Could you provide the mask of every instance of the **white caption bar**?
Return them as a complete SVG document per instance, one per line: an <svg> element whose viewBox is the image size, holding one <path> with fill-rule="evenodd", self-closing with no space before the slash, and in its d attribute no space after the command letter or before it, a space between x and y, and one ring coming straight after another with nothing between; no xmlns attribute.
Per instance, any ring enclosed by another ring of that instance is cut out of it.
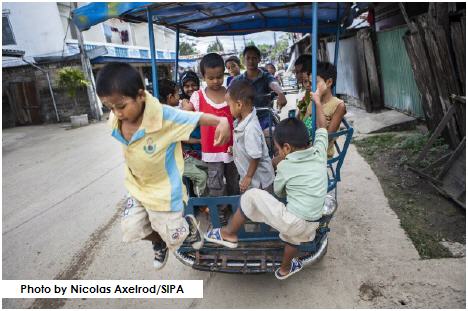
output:
<svg viewBox="0 0 468 311"><path fill-rule="evenodd" d="M75 280L2 280L2 298L203 298L203 280Z"/></svg>

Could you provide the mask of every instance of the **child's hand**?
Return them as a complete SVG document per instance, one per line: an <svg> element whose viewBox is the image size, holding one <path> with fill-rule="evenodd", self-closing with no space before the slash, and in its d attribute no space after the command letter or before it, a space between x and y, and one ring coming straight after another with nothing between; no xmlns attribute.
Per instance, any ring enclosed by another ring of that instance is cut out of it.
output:
<svg viewBox="0 0 468 311"><path fill-rule="evenodd" d="M233 155L233 147L231 146L229 146L227 152L229 155Z"/></svg>
<svg viewBox="0 0 468 311"><path fill-rule="evenodd" d="M252 177L246 176L239 182L240 190L241 192L245 192L249 187L251 183L252 179Z"/></svg>
<svg viewBox="0 0 468 311"><path fill-rule="evenodd" d="M215 137L214 146L219 146L224 145L228 143L231 136L231 129L228 120L224 117L220 117L220 120L216 128L215 133Z"/></svg>
<svg viewBox="0 0 468 311"><path fill-rule="evenodd" d="M275 171L276 171L278 163L279 164L283 159L284 161L284 157L282 157L279 155L275 156L274 156L272 160L272 164Z"/></svg>
<svg viewBox="0 0 468 311"><path fill-rule="evenodd" d="M320 88L317 87L316 91L315 92L311 92L312 98L312 99L315 103L316 105L321 104L321 96L322 96Z"/></svg>

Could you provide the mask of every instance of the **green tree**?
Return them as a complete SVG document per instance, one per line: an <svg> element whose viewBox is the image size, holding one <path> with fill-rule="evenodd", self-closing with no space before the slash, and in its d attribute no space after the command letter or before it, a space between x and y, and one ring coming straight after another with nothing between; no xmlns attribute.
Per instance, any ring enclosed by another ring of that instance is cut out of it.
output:
<svg viewBox="0 0 468 311"><path fill-rule="evenodd" d="M90 84L86 79L84 73L80 69L71 67L64 67L58 71L58 77L56 81L59 87L65 89L65 90L69 97L73 99L75 107L76 109L77 105L76 94L79 88L85 87Z"/></svg>
<svg viewBox="0 0 468 311"><path fill-rule="evenodd" d="M246 45L247 46L256 46L255 42L252 40L251 40L247 42Z"/></svg>
<svg viewBox="0 0 468 311"><path fill-rule="evenodd" d="M207 49L207 53L216 52L223 52L224 50L224 48L222 44L218 38L217 37L215 41L210 43Z"/></svg>
<svg viewBox="0 0 468 311"><path fill-rule="evenodd" d="M277 42L276 46L273 46L273 48L271 51L271 58L277 60L280 58L280 55L284 54L289 46L289 42L286 36L282 35Z"/></svg>
<svg viewBox="0 0 468 311"><path fill-rule="evenodd" d="M199 53L195 47L196 45L193 43L181 42L179 46L179 54L183 56L186 55L191 55Z"/></svg>
<svg viewBox="0 0 468 311"><path fill-rule="evenodd" d="M259 44L257 47L260 51L262 55L262 58L264 58L271 54L270 53L272 49L272 45L266 44Z"/></svg>

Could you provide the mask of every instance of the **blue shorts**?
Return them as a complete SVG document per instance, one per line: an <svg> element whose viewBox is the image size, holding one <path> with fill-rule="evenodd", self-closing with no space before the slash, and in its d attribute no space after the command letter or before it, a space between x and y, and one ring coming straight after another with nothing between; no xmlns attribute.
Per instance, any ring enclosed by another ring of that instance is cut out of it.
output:
<svg viewBox="0 0 468 311"><path fill-rule="evenodd" d="M270 127L270 125L274 125L271 123L272 119L269 115L270 114L265 114L265 115L260 118L259 117L259 122L262 130L266 129Z"/></svg>

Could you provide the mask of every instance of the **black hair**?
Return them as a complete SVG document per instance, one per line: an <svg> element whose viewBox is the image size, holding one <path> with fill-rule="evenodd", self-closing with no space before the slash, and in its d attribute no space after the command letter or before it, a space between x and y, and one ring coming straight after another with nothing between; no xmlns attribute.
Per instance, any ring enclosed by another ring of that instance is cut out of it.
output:
<svg viewBox="0 0 468 311"><path fill-rule="evenodd" d="M276 68L273 63L268 63L265 65L265 69L267 66L272 66L276 72Z"/></svg>
<svg viewBox="0 0 468 311"><path fill-rule="evenodd" d="M200 87L200 80L195 72L189 70L182 73L182 74L180 78L180 86L181 98L184 99L188 99L190 98L184 91L183 87L186 82L191 81L195 82L197 85L199 89Z"/></svg>
<svg viewBox="0 0 468 311"><path fill-rule="evenodd" d="M295 61L294 66L301 65L308 61L311 61L312 56L310 55L312 54L303 54L299 56Z"/></svg>
<svg viewBox="0 0 468 311"><path fill-rule="evenodd" d="M337 72L336 67L332 64L328 62L319 62L317 65L317 76L320 76L323 80L327 81L328 79L332 79L332 87L335 85L337 76Z"/></svg>
<svg viewBox="0 0 468 311"><path fill-rule="evenodd" d="M167 103L167 97L172 94L173 96L176 92L177 85L174 81L167 79L158 80L159 95L159 99L161 103Z"/></svg>
<svg viewBox="0 0 468 311"><path fill-rule="evenodd" d="M200 63L200 71L204 77L205 73L205 68L215 68L220 67L224 70L224 61L222 57L218 54L216 53L211 53L204 55Z"/></svg>
<svg viewBox="0 0 468 311"><path fill-rule="evenodd" d="M245 58L245 54L250 51L252 51L256 53L259 58L261 58L261 53L259 49L255 46L253 45L249 45L251 46L246 46L243 51L243 55Z"/></svg>
<svg viewBox="0 0 468 311"><path fill-rule="evenodd" d="M228 62L235 62L240 68L241 64L240 59L236 56L231 56L225 60L225 64L226 66Z"/></svg>
<svg viewBox="0 0 468 311"><path fill-rule="evenodd" d="M312 55L310 54L301 54L296 60L294 64L294 66L302 65L301 71L302 73L305 72L310 74L312 69Z"/></svg>
<svg viewBox="0 0 468 311"><path fill-rule="evenodd" d="M298 148L307 148L309 144L309 134L307 129L304 123L300 120L293 117L282 120L276 127L273 135L275 141L278 145L282 146L287 143L293 147Z"/></svg>
<svg viewBox="0 0 468 311"><path fill-rule="evenodd" d="M98 96L110 96L114 94L118 94L136 99L139 89L145 90L144 84L140 73L132 66L126 63L122 63L112 62L114 63L109 63L102 68L98 73L96 81L96 89Z"/></svg>
<svg viewBox="0 0 468 311"><path fill-rule="evenodd" d="M236 79L231 82L227 91L232 99L236 101L239 100L243 103L244 103L252 105L254 101L256 93L252 83L250 81L242 79Z"/></svg>

